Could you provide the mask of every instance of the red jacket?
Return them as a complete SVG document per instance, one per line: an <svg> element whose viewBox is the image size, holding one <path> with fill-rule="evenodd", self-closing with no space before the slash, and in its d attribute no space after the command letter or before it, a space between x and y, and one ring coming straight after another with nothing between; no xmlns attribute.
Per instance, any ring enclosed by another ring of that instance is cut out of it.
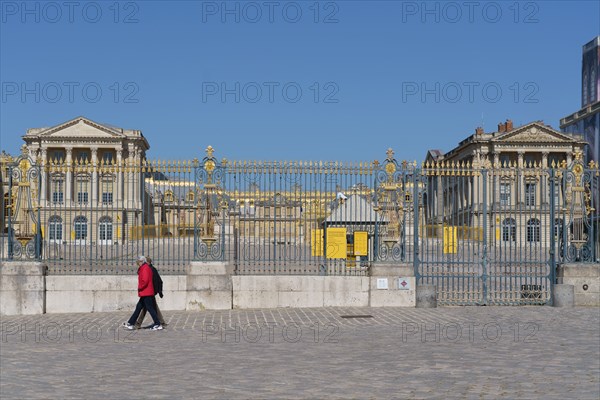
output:
<svg viewBox="0 0 600 400"><path fill-rule="evenodd" d="M138 297L151 296L155 295L153 284L153 275L152 271L150 267L147 263L143 263L138 270Z"/></svg>

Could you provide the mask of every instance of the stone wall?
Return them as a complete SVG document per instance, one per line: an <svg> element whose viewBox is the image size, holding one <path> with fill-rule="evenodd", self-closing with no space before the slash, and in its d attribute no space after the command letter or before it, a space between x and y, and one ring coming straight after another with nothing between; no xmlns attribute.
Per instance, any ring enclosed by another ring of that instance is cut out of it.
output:
<svg viewBox="0 0 600 400"><path fill-rule="evenodd" d="M201 310L294 307L375 307L397 306L415 307L414 277L410 266L379 266L372 271L378 276L271 276L233 275L233 266L217 262L192 262L186 275L163 275L164 287L164 298L156 298L161 310ZM130 275L44 275L45 268L43 264L10 262L2 266L0 277L0 300L2 315L24 314L129 311L133 310L137 301L137 276ZM382 279L389 283L384 288L377 283ZM407 286L401 287L400 277Z"/></svg>
<svg viewBox="0 0 600 400"><path fill-rule="evenodd" d="M573 285L575 296L575 306L600 306L600 264L566 264L559 267L558 277L559 283Z"/></svg>
<svg viewBox="0 0 600 400"><path fill-rule="evenodd" d="M46 312L45 295L45 265L37 262L29 262L11 263L1 262L0 267L0 315L18 315L41 314Z"/></svg>

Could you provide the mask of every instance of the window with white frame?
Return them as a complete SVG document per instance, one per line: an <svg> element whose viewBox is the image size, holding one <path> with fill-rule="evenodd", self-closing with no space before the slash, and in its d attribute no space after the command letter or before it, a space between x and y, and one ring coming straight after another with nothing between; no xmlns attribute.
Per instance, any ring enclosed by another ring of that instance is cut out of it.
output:
<svg viewBox="0 0 600 400"><path fill-rule="evenodd" d="M564 227L564 223L562 219L560 218L556 218L554 222L554 234L555 238L560 239L562 236L563 229Z"/></svg>
<svg viewBox="0 0 600 400"><path fill-rule="evenodd" d="M51 198L52 202L57 203L62 203L64 200L64 184L65 180L63 175L56 175L51 178Z"/></svg>
<svg viewBox="0 0 600 400"><path fill-rule="evenodd" d="M506 206L510 205L511 189L511 184L508 182L501 182L500 185L500 203L502 206Z"/></svg>
<svg viewBox="0 0 600 400"><path fill-rule="evenodd" d="M75 186L76 186L77 200L78 203L87 203L89 199L89 178L86 174L77 176Z"/></svg>
<svg viewBox="0 0 600 400"><path fill-rule="evenodd" d="M531 218L527 223L527 242L539 242L540 240L540 221L535 218Z"/></svg>
<svg viewBox="0 0 600 400"><path fill-rule="evenodd" d="M87 218L83 216L77 216L74 220L74 226L75 240L78 241L85 241L87 238L88 231L88 227Z"/></svg>
<svg viewBox="0 0 600 400"><path fill-rule="evenodd" d="M113 177L104 177L101 182L101 200L103 204L112 204L113 200L113 196L114 182L112 178Z"/></svg>
<svg viewBox="0 0 600 400"><path fill-rule="evenodd" d="M516 241L516 221L512 218L507 218L503 221L502 226L502 239L503 241L508 242L512 241L512 242Z"/></svg>
<svg viewBox="0 0 600 400"><path fill-rule="evenodd" d="M100 244L111 244L113 236L113 225L112 220L109 216L105 216L99 219L99 238Z"/></svg>
<svg viewBox="0 0 600 400"><path fill-rule="evenodd" d="M534 207L536 204L536 184L534 183L525 183L525 206Z"/></svg>
<svg viewBox="0 0 600 400"><path fill-rule="evenodd" d="M54 215L48 219L48 241L62 241L62 237L63 227L62 218L58 216Z"/></svg>

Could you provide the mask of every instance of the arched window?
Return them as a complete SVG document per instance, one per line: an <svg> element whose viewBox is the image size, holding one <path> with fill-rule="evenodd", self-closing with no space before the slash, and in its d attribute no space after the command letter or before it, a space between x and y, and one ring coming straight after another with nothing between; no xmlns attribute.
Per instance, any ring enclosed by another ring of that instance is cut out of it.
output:
<svg viewBox="0 0 600 400"><path fill-rule="evenodd" d="M113 232L113 227L112 218L105 216L100 218L99 223L99 240L100 244L112 244Z"/></svg>
<svg viewBox="0 0 600 400"><path fill-rule="evenodd" d="M195 198L195 194L194 191L190 190L188 193L187 198L188 202L194 202Z"/></svg>
<svg viewBox="0 0 600 400"><path fill-rule="evenodd" d="M86 241L87 237L87 229L88 227L87 218L83 216L77 216L74 220L74 230L76 243L81 243Z"/></svg>
<svg viewBox="0 0 600 400"><path fill-rule="evenodd" d="M505 241L516 241L516 221L512 218L507 218L503 221L502 226L502 240Z"/></svg>
<svg viewBox="0 0 600 400"><path fill-rule="evenodd" d="M530 242L539 242L540 240L540 223L538 219L532 218L527 223L527 241Z"/></svg>
<svg viewBox="0 0 600 400"><path fill-rule="evenodd" d="M48 219L48 241L62 241L62 235L63 229L62 218L58 216L54 215Z"/></svg>
<svg viewBox="0 0 600 400"><path fill-rule="evenodd" d="M173 191L169 190L168 189L165 193L164 197L164 201L167 202L173 202L174 200L174 198Z"/></svg>

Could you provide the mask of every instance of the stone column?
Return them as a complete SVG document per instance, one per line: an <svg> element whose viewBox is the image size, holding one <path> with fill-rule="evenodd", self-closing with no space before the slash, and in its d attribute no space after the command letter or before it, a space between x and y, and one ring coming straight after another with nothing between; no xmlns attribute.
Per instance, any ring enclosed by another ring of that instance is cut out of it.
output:
<svg viewBox="0 0 600 400"><path fill-rule="evenodd" d="M93 206L98 204L98 160L97 155L98 147L94 145L91 149L92 178L91 179L91 192L92 201Z"/></svg>
<svg viewBox="0 0 600 400"><path fill-rule="evenodd" d="M41 169L40 173L41 185L41 193L39 194L40 202L40 206L43 207L47 206L46 202L47 196L47 192L48 172L46 171L47 157L47 149L42 147L41 152Z"/></svg>
<svg viewBox="0 0 600 400"><path fill-rule="evenodd" d="M123 169L122 164L123 160L122 155L122 149L115 149L116 153L116 183L114 188L113 186L113 202L117 203L119 199L123 199L123 187L122 189L123 181ZM117 204L117 206L123 206L121 205Z"/></svg>
<svg viewBox="0 0 600 400"><path fill-rule="evenodd" d="M73 178L72 167L72 147L68 146L70 147L66 147L66 158L65 163L67 168L66 181L66 205L71 207L72 193L72 182Z"/></svg>
<svg viewBox="0 0 600 400"><path fill-rule="evenodd" d="M142 199L141 190L143 183L143 179L141 171L141 153L139 149L135 149L134 162L134 170L133 174L134 178L134 206L139 209L142 209L143 205L142 204Z"/></svg>
<svg viewBox="0 0 600 400"><path fill-rule="evenodd" d="M134 184L135 174L133 169L134 163L134 148L132 143L128 143L128 152L126 160L127 165L126 170L127 187L128 189L126 194L127 202L127 208L133 208L135 203L134 202Z"/></svg>
<svg viewBox="0 0 600 400"><path fill-rule="evenodd" d="M493 174L499 178L501 176L498 173L499 168L501 168L500 161L500 154L498 151L494 151L493 154ZM496 184L494 188L494 202L498 204L499 204L500 200L500 183L499 179L496 179Z"/></svg>
<svg viewBox="0 0 600 400"><path fill-rule="evenodd" d="M518 183L517 181L519 197L518 202L523 204L525 200L525 195L524 191L525 191L523 171L524 165L524 151L519 149L518 154L518 161L517 165L518 169Z"/></svg>

